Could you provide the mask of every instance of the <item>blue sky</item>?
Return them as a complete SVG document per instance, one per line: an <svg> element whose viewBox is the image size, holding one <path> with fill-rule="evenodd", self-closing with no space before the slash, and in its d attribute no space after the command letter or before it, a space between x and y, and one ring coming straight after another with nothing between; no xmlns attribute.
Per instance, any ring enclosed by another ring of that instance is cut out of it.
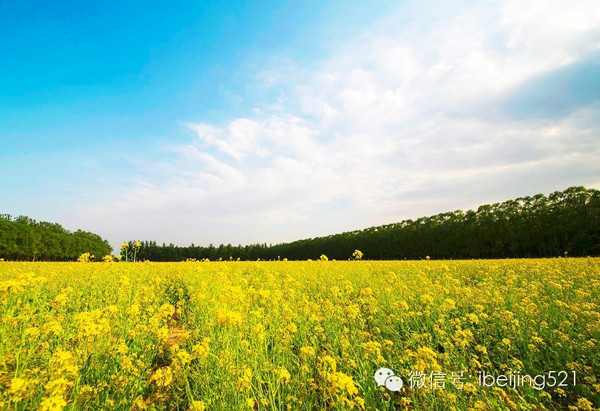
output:
<svg viewBox="0 0 600 411"><path fill-rule="evenodd" d="M277 242L365 227L530 194L560 190L572 185L600 186L600 5L595 1L499 1L400 2L304 1L278 2L105 2L101 3L17 1L0 2L0 212L59 222L69 229L84 228L108 238L113 246L127 239L145 239L183 244Z"/></svg>

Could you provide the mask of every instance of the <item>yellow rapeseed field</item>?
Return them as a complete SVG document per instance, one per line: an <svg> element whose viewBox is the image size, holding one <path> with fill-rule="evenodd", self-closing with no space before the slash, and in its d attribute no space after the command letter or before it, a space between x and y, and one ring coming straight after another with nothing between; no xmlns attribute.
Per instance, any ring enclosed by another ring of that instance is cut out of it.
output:
<svg viewBox="0 0 600 411"><path fill-rule="evenodd" d="M183 410L290 409L532 409L555 408L592 409L600 403L600 258L523 260L379 262L367 261L126 263L0 263L0 408L13 410L106 409L179 409ZM400 392L376 384L375 371L386 366L405 382ZM537 382L506 388L482 376L530 375Z"/></svg>

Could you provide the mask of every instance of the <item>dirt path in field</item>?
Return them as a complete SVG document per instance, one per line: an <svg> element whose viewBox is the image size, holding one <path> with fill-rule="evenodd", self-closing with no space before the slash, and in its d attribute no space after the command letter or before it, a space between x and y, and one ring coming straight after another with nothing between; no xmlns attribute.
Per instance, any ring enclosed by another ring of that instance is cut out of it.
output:
<svg viewBox="0 0 600 411"><path fill-rule="evenodd" d="M185 342L188 336L187 331L183 327L181 323L181 313L182 307L176 308L176 309L174 314L170 320L168 325L169 327L169 335L166 342L165 347L170 350L175 344L179 345Z"/></svg>
<svg viewBox="0 0 600 411"><path fill-rule="evenodd" d="M185 329L181 328L180 324L176 323L171 325L169 335L166 344L166 348L170 350L175 344L179 345L185 342L187 338L187 332Z"/></svg>

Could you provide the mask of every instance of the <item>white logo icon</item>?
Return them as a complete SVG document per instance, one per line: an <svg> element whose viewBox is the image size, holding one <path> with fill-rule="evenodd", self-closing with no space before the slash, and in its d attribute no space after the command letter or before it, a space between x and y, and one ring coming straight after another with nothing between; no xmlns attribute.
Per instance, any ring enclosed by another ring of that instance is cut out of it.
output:
<svg viewBox="0 0 600 411"><path fill-rule="evenodd" d="M376 382L377 382L378 386L385 386L388 390L393 391L400 391L403 386L403 381L400 377L396 376L392 370L388 368L381 368L376 371L374 378Z"/></svg>
<svg viewBox="0 0 600 411"><path fill-rule="evenodd" d="M385 382L385 385L388 390L393 391L400 391L403 386L403 381L400 377L396 376L390 376L392 377L387 378Z"/></svg>

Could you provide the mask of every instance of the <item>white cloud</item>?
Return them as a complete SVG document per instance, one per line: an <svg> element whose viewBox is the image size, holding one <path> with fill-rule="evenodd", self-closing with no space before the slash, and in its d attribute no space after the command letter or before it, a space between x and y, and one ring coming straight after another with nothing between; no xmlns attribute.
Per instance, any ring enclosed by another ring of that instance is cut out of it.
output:
<svg viewBox="0 0 600 411"><path fill-rule="evenodd" d="M262 86L285 89L286 100L264 102L247 118L235 118L224 124L188 123L196 140L173 148L176 158L157 166L170 171L161 184L139 185L134 190L86 210L87 218L99 219L102 214L112 222L103 227L113 242L135 237L186 243L280 241L379 224L516 196L561 189L577 184L598 185L600 181L600 150L598 105L579 109L566 118L522 120L511 119L498 110L498 99L526 80L581 59L600 49L600 4L596 1L508 1L463 8L456 14L424 23L428 17L420 5L410 4L382 24L384 28L348 42L325 61L300 76L298 65L286 63L281 69L266 67L255 76ZM299 84L287 84L289 78L306 80Z"/></svg>

